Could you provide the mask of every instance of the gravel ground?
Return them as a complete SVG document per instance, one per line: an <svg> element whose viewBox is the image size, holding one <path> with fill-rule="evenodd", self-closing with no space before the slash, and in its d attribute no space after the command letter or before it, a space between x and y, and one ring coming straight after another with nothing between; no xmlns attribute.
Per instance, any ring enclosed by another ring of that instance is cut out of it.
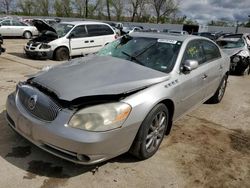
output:
<svg viewBox="0 0 250 188"><path fill-rule="evenodd" d="M216 105L203 104L196 110L191 112L176 122L174 124L171 134L163 140L160 150L150 159L143 161L139 161L128 154L123 155L108 161L99 165L91 166L84 166L71 163L53 156L43 151L30 143L18 135L9 128L4 118L5 103L7 95L15 89L15 85L21 80L25 80L27 76L35 73L40 70L43 66L62 63L48 60L47 61L27 60L23 54L23 45L28 41L21 39L6 39L4 45L7 49L6 53L0 56L0 156L0 172L1 176L0 183L0 187L30 187L34 188L39 187L43 188L58 187L156 187L162 188L166 187L232 187L239 188L250 187L250 80L250 76L241 77L239 76L230 76L226 93L221 103Z"/></svg>

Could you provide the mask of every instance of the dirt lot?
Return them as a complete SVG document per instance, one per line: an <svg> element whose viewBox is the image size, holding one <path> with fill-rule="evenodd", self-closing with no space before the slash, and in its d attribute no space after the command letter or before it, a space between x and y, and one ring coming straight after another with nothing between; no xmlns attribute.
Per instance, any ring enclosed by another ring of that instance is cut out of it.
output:
<svg viewBox="0 0 250 188"><path fill-rule="evenodd" d="M34 188L39 187L43 188L56 187L158 187L162 188L166 187L226 187L245 188L250 187L250 89L250 76L242 77L230 76L227 90L224 99L220 104L214 105L210 105L204 104L196 110L190 113L175 123L170 136L166 137L163 142L160 149L154 157L144 161L139 161L127 154L123 155L97 166L83 166L74 164L55 157L43 151L30 143L15 133L8 127L4 117L4 108L7 95L14 90L16 83L20 80L25 80L27 76L38 71L45 65L59 63L51 61L34 61L26 59L22 53L22 48L26 41L21 39L7 39L4 46L8 49L6 54L0 56L0 137L0 187L30 187Z"/></svg>

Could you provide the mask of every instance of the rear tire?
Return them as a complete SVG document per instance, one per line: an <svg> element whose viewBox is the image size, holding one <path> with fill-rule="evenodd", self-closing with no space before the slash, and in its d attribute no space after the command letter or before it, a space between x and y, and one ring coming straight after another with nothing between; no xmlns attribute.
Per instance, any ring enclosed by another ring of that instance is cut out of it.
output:
<svg viewBox="0 0 250 188"><path fill-rule="evenodd" d="M168 126L169 118L169 114L168 109L164 104L160 103L153 108L146 117L142 123L134 141L130 150L130 153L138 158L142 160L149 158L154 155L157 151L165 135L166 130Z"/></svg>
<svg viewBox="0 0 250 188"><path fill-rule="evenodd" d="M27 39L31 39L32 37L32 33L29 31L25 31L23 34L24 38Z"/></svg>
<svg viewBox="0 0 250 188"><path fill-rule="evenodd" d="M215 104L220 103L225 93L225 91L226 89L228 76L226 75L225 75L222 80L218 88L215 93L206 103L213 104Z"/></svg>
<svg viewBox="0 0 250 188"><path fill-rule="evenodd" d="M65 47L61 47L57 49L55 53L55 60L60 61L68 60L69 58L69 50Z"/></svg>

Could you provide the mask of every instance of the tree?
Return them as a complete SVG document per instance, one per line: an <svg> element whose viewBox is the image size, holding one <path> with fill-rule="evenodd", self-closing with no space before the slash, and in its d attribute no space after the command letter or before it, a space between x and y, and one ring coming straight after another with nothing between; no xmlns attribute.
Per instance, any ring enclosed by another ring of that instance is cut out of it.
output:
<svg viewBox="0 0 250 188"><path fill-rule="evenodd" d="M87 19L88 15L88 5L89 1L87 0L86 0L85 5L85 16Z"/></svg>
<svg viewBox="0 0 250 188"><path fill-rule="evenodd" d="M175 13L178 9L178 3L175 2L175 0L151 0L151 4L152 4L155 11L156 17L156 22L159 23L161 19L162 20L164 19L162 18L169 16L173 13Z"/></svg>
<svg viewBox="0 0 250 188"><path fill-rule="evenodd" d="M142 5L143 5L145 4L145 0L130 0L130 2L132 6L132 13L131 22L133 22L135 18L136 14L138 17L138 11Z"/></svg>
<svg viewBox="0 0 250 188"><path fill-rule="evenodd" d="M85 13L86 0L75 0L74 3L73 3L76 8L76 11L79 17L84 17Z"/></svg>
<svg viewBox="0 0 250 188"><path fill-rule="evenodd" d="M60 17L67 16L65 17L70 17L72 15L72 11L71 0L55 0L54 4L54 8L56 15L56 16Z"/></svg>
<svg viewBox="0 0 250 188"><path fill-rule="evenodd" d="M35 12L34 9L34 1L30 0L19 0L18 4L18 8L19 7L23 14L27 15L31 15Z"/></svg>
<svg viewBox="0 0 250 188"><path fill-rule="evenodd" d="M5 11L6 14L9 14L11 5L12 4L12 0L1 0L0 3L1 7L3 7Z"/></svg>
<svg viewBox="0 0 250 188"><path fill-rule="evenodd" d="M110 9L110 0L106 0L107 12L108 16L108 20L111 20Z"/></svg>
<svg viewBox="0 0 250 188"><path fill-rule="evenodd" d="M100 15L100 11L103 11L103 1L101 0L96 0L95 2L89 3L88 8L89 12L91 17L93 17L96 11L98 11Z"/></svg>
<svg viewBox="0 0 250 188"><path fill-rule="evenodd" d="M44 16L48 16L49 14L49 9L50 1L48 0L39 0L41 1L37 1L39 2L39 6L40 14Z"/></svg>
<svg viewBox="0 0 250 188"><path fill-rule="evenodd" d="M114 9L114 12L116 16L116 20L119 21L120 21L122 16L124 5L124 1L122 0L115 0L117 1L112 1L112 5Z"/></svg>

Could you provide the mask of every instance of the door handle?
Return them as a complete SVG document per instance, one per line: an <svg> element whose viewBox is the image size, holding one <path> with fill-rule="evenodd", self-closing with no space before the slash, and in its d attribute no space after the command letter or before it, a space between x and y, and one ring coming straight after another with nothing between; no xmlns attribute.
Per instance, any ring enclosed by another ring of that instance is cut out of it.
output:
<svg viewBox="0 0 250 188"><path fill-rule="evenodd" d="M95 41L93 40L89 41L92 43Z"/></svg>
<svg viewBox="0 0 250 188"><path fill-rule="evenodd" d="M204 80L208 77L205 73L203 76L202 76L203 81Z"/></svg>
<svg viewBox="0 0 250 188"><path fill-rule="evenodd" d="M89 43L89 41L84 41L85 43Z"/></svg>

